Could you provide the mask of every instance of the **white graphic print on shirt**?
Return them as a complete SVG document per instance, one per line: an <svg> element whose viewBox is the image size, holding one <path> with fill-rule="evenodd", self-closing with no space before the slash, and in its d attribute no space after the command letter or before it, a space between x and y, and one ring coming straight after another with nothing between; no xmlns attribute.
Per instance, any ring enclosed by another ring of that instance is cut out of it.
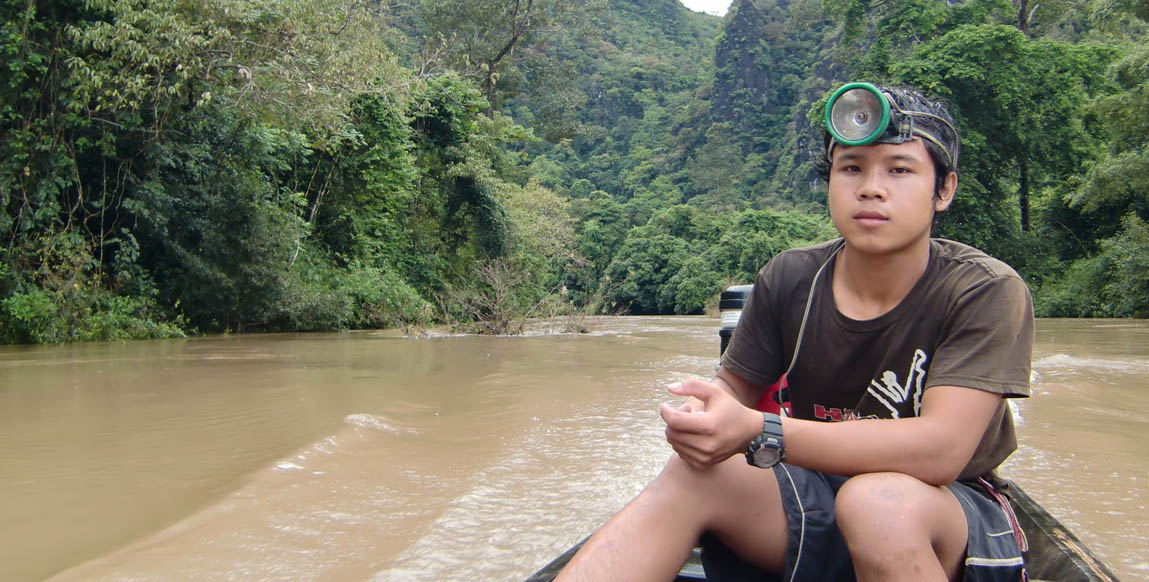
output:
<svg viewBox="0 0 1149 582"><path fill-rule="evenodd" d="M896 405L907 402L912 396L914 416L920 416L922 387L926 374L924 367L928 357L923 350L917 349L914 353L912 363L904 384L899 384L896 372L888 370L882 373L881 382L876 379L872 380L867 392L873 396L891 412L891 418L901 418Z"/></svg>

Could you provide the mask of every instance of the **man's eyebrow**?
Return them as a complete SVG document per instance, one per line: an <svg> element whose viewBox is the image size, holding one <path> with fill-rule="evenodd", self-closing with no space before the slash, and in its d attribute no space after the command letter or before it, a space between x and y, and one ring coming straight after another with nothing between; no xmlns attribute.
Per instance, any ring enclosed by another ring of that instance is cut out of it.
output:
<svg viewBox="0 0 1149 582"><path fill-rule="evenodd" d="M913 162L920 161L920 157L910 154L898 153L900 154L893 154L885 157L886 160L901 161Z"/></svg>
<svg viewBox="0 0 1149 582"><path fill-rule="evenodd" d="M881 161L886 161L915 162L920 161L919 157L912 154L902 153L893 153L881 157ZM836 156L836 160L845 161L851 161L867 157L858 150L846 150Z"/></svg>

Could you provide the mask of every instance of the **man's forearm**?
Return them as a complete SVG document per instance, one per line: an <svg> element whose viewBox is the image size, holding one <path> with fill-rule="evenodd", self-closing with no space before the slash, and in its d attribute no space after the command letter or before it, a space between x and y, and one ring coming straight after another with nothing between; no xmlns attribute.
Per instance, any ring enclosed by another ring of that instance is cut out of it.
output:
<svg viewBox="0 0 1149 582"><path fill-rule="evenodd" d="M847 475L888 471L904 473L927 483L942 485L954 481L968 463L1001 399L999 395L967 388L949 387L934 387L924 393L922 416L903 419L868 419L833 423L786 418L782 421L788 461L797 465L834 474Z"/></svg>
<svg viewBox="0 0 1149 582"><path fill-rule="evenodd" d="M717 371L713 382L733 396L746 407L753 408L757 403L761 388L743 380L725 368L721 368Z"/></svg>
<svg viewBox="0 0 1149 582"><path fill-rule="evenodd" d="M811 469L844 475L889 471L907 474L927 483L944 484L953 481L968 463L1001 399L999 395L972 389L948 386L937 386L924 391L921 417L902 419L876 419L831 423L787 418L783 420L783 432L788 462ZM728 429L739 427L737 439L747 444L756 436L750 429L752 410L764 387L752 383L721 367L713 383L732 396L745 407L746 421L733 424ZM761 417L756 425L761 430Z"/></svg>
<svg viewBox="0 0 1149 582"><path fill-rule="evenodd" d="M940 435L931 435L931 424L919 417L907 419L872 419L834 423L784 418L783 423L787 462L810 469L846 476L878 472L897 472L907 474L927 483L942 485L952 482L970 458L952 447L942 446L943 440Z"/></svg>

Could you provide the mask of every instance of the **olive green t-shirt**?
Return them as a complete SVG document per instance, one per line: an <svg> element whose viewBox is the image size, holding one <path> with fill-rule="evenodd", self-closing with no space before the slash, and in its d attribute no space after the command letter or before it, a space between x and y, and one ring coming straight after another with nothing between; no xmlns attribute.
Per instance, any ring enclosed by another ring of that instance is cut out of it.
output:
<svg viewBox="0 0 1149 582"><path fill-rule="evenodd" d="M1034 330L1032 302L1028 287L1011 267L967 245L942 239L931 239L929 263L921 278L897 306L880 317L860 322L839 313L831 289L834 261L827 261L842 244L841 239L778 254L759 273L723 360L723 367L752 382L764 385L775 383L790 363L811 284L818 269L826 263L825 271L818 277L799 355L788 377L792 415L802 419L832 421L866 418L908 418L919 414L923 392L933 386L950 385L983 390L1009 397L1028 397ZM1016 447L1016 435L1009 407L1003 399L959 481L991 473Z"/></svg>

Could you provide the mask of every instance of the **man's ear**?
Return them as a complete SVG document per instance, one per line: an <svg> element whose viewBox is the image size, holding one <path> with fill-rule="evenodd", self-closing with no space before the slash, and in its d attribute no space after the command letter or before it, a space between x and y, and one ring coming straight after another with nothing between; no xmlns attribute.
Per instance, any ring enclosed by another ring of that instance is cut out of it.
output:
<svg viewBox="0 0 1149 582"><path fill-rule="evenodd" d="M947 209L951 203L957 187L957 176L956 172L950 172L945 178L941 187L940 187L934 200L935 212L941 212Z"/></svg>

